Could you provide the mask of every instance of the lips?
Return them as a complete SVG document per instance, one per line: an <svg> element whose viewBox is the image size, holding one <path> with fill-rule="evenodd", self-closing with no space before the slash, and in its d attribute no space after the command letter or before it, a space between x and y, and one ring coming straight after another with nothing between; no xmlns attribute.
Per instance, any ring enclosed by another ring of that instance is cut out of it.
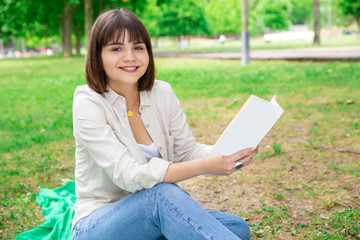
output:
<svg viewBox="0 0 360 240"><path fill-rule="evenodd" d="M136 72L136 70L140 67L138 66L126 66L122 67L119 67L120 69L126 72Z"/></svg>

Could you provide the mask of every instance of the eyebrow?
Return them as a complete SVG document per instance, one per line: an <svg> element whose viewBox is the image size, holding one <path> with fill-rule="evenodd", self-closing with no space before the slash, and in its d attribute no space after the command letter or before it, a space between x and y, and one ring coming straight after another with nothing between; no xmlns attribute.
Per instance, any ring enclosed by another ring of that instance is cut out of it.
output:
<svg viewBox="0 0 360 240"><path fill-rule="evenodd" d="M113 43L107 44L106 46L120 45L124 45L124 43L120 42L115 42ZM139 44L146 44L143 42L132 42L134 45Z"/></svg>

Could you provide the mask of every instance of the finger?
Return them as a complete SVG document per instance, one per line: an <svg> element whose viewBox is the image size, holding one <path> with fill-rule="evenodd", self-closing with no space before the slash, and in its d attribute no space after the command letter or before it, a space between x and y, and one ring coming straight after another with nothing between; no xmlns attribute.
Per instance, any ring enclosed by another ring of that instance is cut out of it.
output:
<svg viewBox="0 0 360 240"><path fill-rule="evenodd" d="M230 156L233 157L238 160L239 159L241 159L246 156L252 153L253 151L254 153L254 149L252 148L247 148L242 150L238 152L237 152Z"/></svg>
<svg viewBox="0 0 360 240"><path fill-rule="evenodd" d="M254 153L253 153L249 154L249 155L242 158L241 161L244 165L248 165L251 161L252 162L253 157L257 154Z"/></svg>
<svg viewBox="0 0 360 240"><path fill-rule="evenodd" d="M251 158L255 156L257 153L254 151L246 155L239 159L237 159L237 161L241 160L242 161L246 158L251 157Z"/></svg>

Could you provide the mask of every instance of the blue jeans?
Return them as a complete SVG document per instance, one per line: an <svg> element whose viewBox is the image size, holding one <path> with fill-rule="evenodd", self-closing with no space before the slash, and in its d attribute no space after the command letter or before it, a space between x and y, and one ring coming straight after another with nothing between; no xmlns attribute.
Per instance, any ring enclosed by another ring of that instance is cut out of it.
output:
<svg viewBox="0 0 360 240"><path fill-rule="evenodd" d="M76 225L73 232L73 240L109 239L144 240L160 239L177 240L184 240L219 239L224 240L241 239L245 240L250 238L250 232L247 223L240 217L231 214L215 211L207 211L200 205L185 191L175 184L161 183L150 189L145 189L130 195L116 202L104 206L98 209L88 216L80 220Z"/></svg>

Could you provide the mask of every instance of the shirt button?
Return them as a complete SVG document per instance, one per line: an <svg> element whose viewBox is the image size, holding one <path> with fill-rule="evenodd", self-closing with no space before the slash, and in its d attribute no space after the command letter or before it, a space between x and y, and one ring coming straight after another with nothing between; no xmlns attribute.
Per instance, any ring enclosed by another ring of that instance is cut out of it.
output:
<svg viewBox="0 0 360 240"><path fill-rule="evenodd" d="M162 147L159 147L159 150L162 150Z"/></svg>
<svg viewBox="0 0 360 240"><path fill-rule="evenodd" d="M146 128L150 127L149 126L149 124L146 124Z"/></svg>

